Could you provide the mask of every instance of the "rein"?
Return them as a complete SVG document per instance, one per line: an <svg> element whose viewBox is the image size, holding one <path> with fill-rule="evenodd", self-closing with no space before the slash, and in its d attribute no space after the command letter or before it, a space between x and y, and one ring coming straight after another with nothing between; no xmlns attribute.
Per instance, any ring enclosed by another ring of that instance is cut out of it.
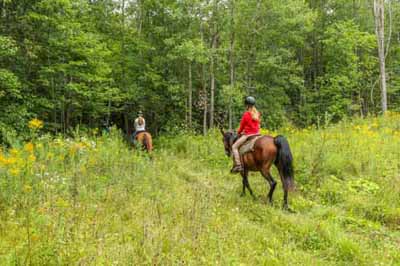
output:
<svg viewBox="0 0 400 266"><path fill-rule="evenodd" d="M237 141L238 137L239 136L235 133L232 133L229 140L230 147L232 147L235 142Z"/></svg>

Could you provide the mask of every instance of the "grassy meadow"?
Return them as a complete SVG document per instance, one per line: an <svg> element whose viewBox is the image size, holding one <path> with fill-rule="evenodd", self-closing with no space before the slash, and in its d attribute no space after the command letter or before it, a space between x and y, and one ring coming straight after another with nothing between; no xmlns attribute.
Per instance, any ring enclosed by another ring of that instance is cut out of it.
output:
<svg viewBox="0 0 400 266"><path fill-rule="evenodd" d="M282 186L275 169L273 175L278 182L273 207L266 203L266 194L269 188L259 173L251 173L249 181L258 198L254 200L249 196L241 197L241 176L228 174L232 161L225 156L219 132L213 132L207 137L186 135L171 137L164 136L156 140L153 158L130 149L116 130L99 138L95 133L79 134L70 139L39 134L40 121L32 121L32 142L17 144L0 152L0 265L237 265L400 265L400 114L390 113L384 117L347 121L319 129L313 128L302 129L284 128L276 132L265 132L273 135L282 134L288 138L295 160L295 191L289 194L289 203L294 213L282 211Z"/></svg>

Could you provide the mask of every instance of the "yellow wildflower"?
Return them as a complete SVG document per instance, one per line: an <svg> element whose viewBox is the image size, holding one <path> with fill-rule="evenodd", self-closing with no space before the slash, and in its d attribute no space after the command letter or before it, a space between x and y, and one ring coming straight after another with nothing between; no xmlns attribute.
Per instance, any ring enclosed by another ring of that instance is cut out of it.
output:
<svg viewBox="0 0 400 266"><path fill-rule="evenodd" d="M9 170L9 174L16 177L17 176L20 174L20 170L17 168L13 168Z"/></svg>
<svg viewBox="0 0 400 266"><path fill-rule="evenodd" d="M79 143L75 143L70 146L69 153L71 156L75 154L77 152L85 148L86 148L86 144L82 142L77 142Z"/></svg>
<svg viewBox="0 0 400 266"><path fill-rule="evenodd" d="M2 155L4 154L0 153L0 165L6 165L7 159Z"/></svg>
<svg viewBox="0 0 400 266"><path fill-rule="evenodd" d="M28 158L28 161L31 162L35 162L36 160L36 159L35 155L31 154L30 154Z"/></svg>
<svg viewBox="0 0 400 266"><path fill-rule="evenodd" d="M10 157L12 158L6 158L4 162L5 165L12 165L16 163L17 161L18 160L14 157Z"/></svg>
<svg viewBox="0 0 400 266"><path fill-rule="evenodd" d="M35 242L39 240L39 236L37 234L33 234L31 237L31 239L34 243Z"/></svg>
<svg viewBox="0 0 400 266"><path fill-rule="evenodd" d="M23 189L23 190L25 193L29 193L32 192L32 187L29 185L25 185Z"/></svg>
<svg viewBox="0 0 400 266"><path fill-rule="evenodd" d="M24 147L25 151L30 152L28 153L32 153L34 149L34 145L30 142L28 143L26 143Z"/></svg>
<svg viewBox="0 0 400 266"><path fill-rule="evenodd" d="M31 122L30 120L28 124L29 128L34 129L39 129L43 127L43 121L40 120L36 118L32 119Z"/></svg>
<svg viewBox="0 0 400 266"><path fill-rule="evenodd" d="M13 148L10 150L10 154L15 157L17 157L19 154L19 150L14 148Z"/></svg>

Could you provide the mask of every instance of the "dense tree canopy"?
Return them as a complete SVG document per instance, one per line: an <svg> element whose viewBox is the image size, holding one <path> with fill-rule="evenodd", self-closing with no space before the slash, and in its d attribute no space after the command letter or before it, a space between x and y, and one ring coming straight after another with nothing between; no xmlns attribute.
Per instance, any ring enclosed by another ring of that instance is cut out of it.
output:
<svg viewBox="0 0 400 266"><path fill-rule="evenodd" d="M287 123L304 126L326 119L337 121L346 116L376 114L380 111L379 66L372 0L273 0L267 1L247 0L80 0L0 0L0 141L5 141L13 134L25 132L28 119L37 117L45 121L47 130L62 133L75 126L97 127L105 124L115 124L127 132L131 131L133 115L140 109L144 111L150 130L154 133L185 128L200 132L220 122L234 127L242 110L242 97L248 94L256 96L259 108L263 114L263 126L274 127ZM386 67L389 110L400 110L400 1L390 0L385 2Z"/></svg>

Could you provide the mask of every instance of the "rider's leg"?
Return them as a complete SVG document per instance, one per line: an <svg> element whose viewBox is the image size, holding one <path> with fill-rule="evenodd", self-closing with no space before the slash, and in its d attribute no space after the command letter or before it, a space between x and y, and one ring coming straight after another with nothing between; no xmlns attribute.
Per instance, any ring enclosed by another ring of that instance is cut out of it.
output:
<svg viewBox="0 0 400 266"><path fill-rule="evenodd" d="M132 144L135 144L137 132L135 131L134 131L131 136L131 140Z"/></svg>
<svg viewBox="0 0 400 266"><path fill-rule="evenodd" d="M239 151L239 147L247 140L248 136L244 135L243 134L232 146L232 152L235 164L231 171L232 172L239 172L243 170L241 163Z"/></svg>

